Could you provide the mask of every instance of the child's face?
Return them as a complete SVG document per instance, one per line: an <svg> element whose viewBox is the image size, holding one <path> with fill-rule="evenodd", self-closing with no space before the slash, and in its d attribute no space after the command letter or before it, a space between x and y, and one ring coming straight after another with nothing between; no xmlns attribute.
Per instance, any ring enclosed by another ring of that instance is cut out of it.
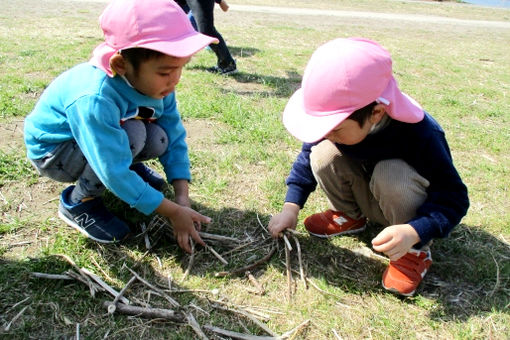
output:
<svg viewBox="0 0 510 340"><path fill-rule="evenodd" d="M374 125L367 120L361 128L358 123L358 122L351 119L346 119L332 130L331 132L326 135L326 139L338 144L353 145L358 143L365 139L369 132L372 125Z"/></svg>
<svg viewBox="0 0 510 340"><path fill-rule="evenodd" d="M176 57L165 55L161 57L150 59L141 63L137 72L135 72L133 66L127 61L125 76L134 88L143 94L156 99L161 99L173 92L180 79L183 67L188 63L191 57Z"/></svg>

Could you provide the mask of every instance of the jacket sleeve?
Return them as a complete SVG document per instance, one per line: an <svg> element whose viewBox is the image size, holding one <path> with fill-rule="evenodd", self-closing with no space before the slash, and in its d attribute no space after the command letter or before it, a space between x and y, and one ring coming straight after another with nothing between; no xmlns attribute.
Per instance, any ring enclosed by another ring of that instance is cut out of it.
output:
<svg viewBox="0 0 510 340"><path fill-rule="evenodd" d="M288 188L285 200L285 202L291 202L296 204L303 208L310 194L316 189L317 183L313 174L310 163L310 159L311 147L316 144L303 143L301 151L294 162L289 175L286 180Z"/></svg>
<svg viewBox="0 0 510 340"><path fill-rule="evenodd" d="M422 168L429 169L427 174L422 174L430 183L427 193L427 198L423 205L419 207L415 218L408 222L418 233L420 237L422 246L434 238L445 237L450 233L454 226L458 224L467 211L469 206L469 202L467 189L454 166L448 145L443 132L437 130L423 145L422 150L416 150L421 155L424 166Z"/></svg>
<svg viewBox="0 0 510 340"><path fill-rule="evenodd" d="M186 132L182 122L181 117L177 109L175 97L175 92L164 99L164 111L161 117L157 118L157 124L161 126L167 134L169 140L168 147L165 153L159 157L159 159L164 168L168 183L170 183L174 180L178 179L191 180L189 155L188 154L188 148L186 142Z"/></svg>

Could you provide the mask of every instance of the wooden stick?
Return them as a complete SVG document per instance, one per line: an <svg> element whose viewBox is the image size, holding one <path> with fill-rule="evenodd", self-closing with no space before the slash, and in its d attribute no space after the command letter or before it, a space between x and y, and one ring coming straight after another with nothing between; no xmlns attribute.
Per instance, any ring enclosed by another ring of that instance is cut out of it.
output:
<svg viewBox="0 0 510 340"><path fill-rule="evenodd" d="M61 280L73 280L73 278L68 275L64 274L52 274L36 272L31 272L31 275L38 278L50 279Z"/></svg>
<svg viewBox="0 0 510 340"><path fill-rule="evenodd" d="M57 254L57 256L61 257L69 263L82 277L85 281L84 283L86 283L89 287L92 297L95 297L95 293L94 286L89 276L84 272L83 272L81 268L77 266L75 262L68 256L64 254Z"/></svg>
<svg viewBox="0 0 510 340"><path fill-rule="evenodd" d="M240 333L223 329L210 325L205 325L204 328L205 329L212 332L235 339L246 340L273 340L278 339L278 337L268 336L258 336Z"/></svg>
<svg viewBox="0 0 510 340"><path fill-rule="evenodd" d="M180 281L181 283L185 281L187 278L190 272L193 265L194 265L195 253L195 244L191 237L189 239L191 246L191 254L189 260L188 265L184 274Z"/></svg>
<svg viewBox="0 0 510 340"><path fill-rule="evenodd" d="M270 260L271 258L274 254L276 250L276 246L273 246L270 250L267 255L249 265L229 271L225 271L216 273L214 277L223 277L231 275L237 275L245 273L247 271L249 271L258 266Z"/></svg>
<svg viewBox="0 0 510 340"><path fill-rule="evenodd" d="M125 265L124 266L141 282L150 288L163 296L172 306L176 307L180 307L180 305L177 301L172 298L162 290L156 287L148 282L140 276L134 271Z"/></svg>
<svg viewBox="0 0 510 340"><path fill-rule="evenodd" d="M9 331L11 326L16 320L22 316L22 315L29 306L25 306L20 312L16 314L10 322L5 326L4 330L7 332Z"/></svg>
<svg viewBox="0 0 510 340"><path fill-rule="evenodd" d="M116 307L116 312L123 314L140 317L147 318L160 318L169 320L181 323L185 323L185 319L182 313L169 309L153 308L148 308L136 306L128 305L122 303L118 303ZM103 304L104 307L108 309L112 302L106 300Z"/></svg>
<svg viewBox="0 0 510 340"><path fill-rule="evenodd" d="M288 301L290 301L292 297L292 278L291 265L290 254L290 250L286 245L285 248L285 254L286 264L287 284L287 289L288 287L287 295ZM284 239L286 238L284 234Z"/></svg>
<svg viewBox="0 0 510 340"><path fill-rule="evenodd" d="M300 244L297 238L292 233L292 238L293 238L296 245L297 252L298 256L298 260L300 272L300 276L303 283L305 287L305 289L308 289L307 280L306 280L303 266L302 259L301 249Z"/></svg>
<svg viewBox="0 0 510 340"><path fill-rule="evenodd" d="M185 318L187 319L188 323L199 337L200 338L204 340L208 340L208 338L202 330L200 326L196 320L191 312L187 312L189 313L184 313Z"/></svg>
<svg viewBox="0 0 510 340"><path fill-rule="evenodd" d="M207 249L217 258L225 265L228 265L228 262L219 254L210 246L207 245L206 248Z"/></svg>
<svg viewBox="0 0 510 340"><path fill-rule="evenodd" d="M109 293L113 296L116 297L120 294L114 289L103 281L100 277L86 269L87 268L81 268L82 271L89 276L95 281ZM123 303L130 304L130 301L126 298L121 296L120 299Z"/></svg>
<svg viewBox="0 0 510 340"><path fill-rule="evenodd" d="M284 232L282 235L283 237L283 241L284 239L285 244L289 251L292 251L293 249L286 235L285 234Z"/></svg>
<svg viewBox="0 0 510 340"><path fill-rule="evenodd" d="M88 287L92 297L95 297L95 293L99 291L104 291L104 288L103 288L95 283L88 277L84 277L84 276L79 274L72 270L69 270L65 272L65 274L78 281L83 283L84 284Z"/></svg>
<svg viewBox="0 0 510 340"><path fill-rule="evenodd" d="M218 241L235 243L237 244L241 243L241 240L231 237L203 232L198 232L200 236L204 239L206 239Z"/></svg>
<svg viewBox="0 0 510 340"><path fill-rule="evenodd" d="M276 334L263 323L259 320L250 314L244 311L228 307L224 307L216 305L213 305L213 307L219 309L223 310L228 311L242 315L246 317L262 329L267 333L274 337L278 337L278 335Z"/></svg>
<svg viewBox="0 0 510 340"><path fill-rule="evenodd" d="M112 314L115 312L116 306L119 300L123 295L130 285L136 280L136 276L133 276L128 282L122 289L119 293L114 299L112 303L108 308L108 314Z"/></svg>
<svg viewBox="0 0 510 340"><path fill-rule="evenodd" d="M310 319L307 319L297 326L291 330L281 335L283 336L279 337L282 339L286 339L293 340L302 330L303 329L310 323Z"/></svg>
<svg viewBox="0 0 510 340"><path fill-rule="evenodd" d="M150 250L151 248L151 246L147 231L147 227L146 227L145 223L141 223L141 229L144 236L145 245L147 250Z"/></svg>
<svg viewBox="0 0 510 340"><path fill-rule="evenodd" d="M256 289L256 293L259 295L264 295L265 291L263 287L256 279L252 274L250 271L246 271L245 274L253 285L254 285Z"/></svg>

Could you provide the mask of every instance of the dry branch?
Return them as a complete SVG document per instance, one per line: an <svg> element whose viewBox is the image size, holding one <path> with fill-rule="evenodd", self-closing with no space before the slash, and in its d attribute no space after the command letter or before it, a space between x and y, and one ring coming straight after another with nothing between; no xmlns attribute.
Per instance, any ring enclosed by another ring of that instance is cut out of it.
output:
<svg viewBox="0 0 510 340"><path fill-rule="evenodd" d="M285 252L286 266L287 284L288 292L287 290L287 295L288 301L290 301L292 297L292 278L291 265L290 254L290 250L286 245L285 248ZM286 239L285 235L284 234L284 239Z"/></svg>
<svg viewBox="0 0 510 340"><path fill-rule="evenodd" d="M199 337L200 338L204 340L208 340L208 338L202 330L200 326L196 320L191 312L189 312L184 314L185 317L188 322L188 323Z"/></svg>
<svg viewBox="0 0 510 340"><path fill-rule="evenodd" d="M128 267L124 265L138 280L151 289L155 291L165 298L172 306L176 307L180 307L180 305L177 301L172 298L162 290L155 286L150 283L144 279L138 274L134 271Z"/></svg>
<svg viewBox="0 0 510 340"><path fill-rule="evenodd" d="M308 287L306 277L304 271L302 260L302 257L300 244L297 238L292 233L292 238L293 238L296 245L297 252L298 258L298 260L300 272L301 281L302 280L306 290Z"/></svg>
<svg viewBox="0 0 510 340"><path fill-rule="evenodd" d="M115 298L112 303L112 305L108 307L108 312L109 314L113 314L115 312L116 306L118 302L121 298L130 285L136 280L136 276L133 276Z"/></svg>
<svg viewBox="0 0 510 340"><path fill-rule="evenodd" d="M256 279L251 273L250 271L246 271L245 274L253 285L254 285L256 289L256 293L259 295L264 295L265 291L263 287Z"/></svg>
<svg viewBox="0 0 510 340"><path fill-rule="evenodd" d="M123 314L140 317L147 318L160 318L177 322L181 323L185 323L185 318L182 313L170 309L154 308L150 308L127 305L122 303L118 303L116 307L116 312ZM105 301L103 304L104 307L108 309L113 303L109 301Z"/></svg>
<svg viewBox="0 0 510 340"><path fill-rule="evenodd" d="M204 329L221 335L230 337L234 339L247 340L274 340L279 338L280 337L266 336L258 336L240 333L223 329L210 325L206 325L205 324Z"/></svg>
<svg viewBox="0 0 510 340"><path fill-rule="evenodd" d="M228 265L228 262L219 254L210 246L206 246L206 250L207 249L217 258L225 265Z"/></svg>
<svg viewBox="0 0 510 340"><path fill-rule="evenodd" d="M245 273L247 271L249 271L263 263L268 262L274 254L276 250L276 246L273 246L270 250L267 255L249 265L229 271L225 271L216 273L214 277L223 277L231 275L241 275Z"/></svg>
<svg viewBox="0 0 510 340"><path fill-rule="evenodd" d="M228 307L224 307L217 305L213 305L213 307L218 309L235 313L243 316L249 319L267 333L274 337L277 337L277 335L263 323L259 320L249 313L245 311L232 308Z"/></svg>
<svg viewBox="0 0 510 340"><path fill-rule="evenodd" d="M93 279L98 284L103 288L109 293L116 298L119 294L117 291L103 281L100 277L86 269L87 268L81 268L81 271ZM121 296L119 300L126 304L130 304L130 301L126 298Z"/></svg>
<svg viewBox="0 0 510 340"><path fill-rule="evenodd" d="M52 274L36 272L31 272L31 275L38 278L48 279L63 280L73 280L73 278L68 275L64 274Z"/></svg>
<svg viewBox="0 0 510 340"><path fill-rule="evenodd" d="M187 278L190 272L193 265L194 265L195 253L195 244L191 237L190 238L191 250L191 254L189 260L187 268L180 281L181 283L185 281Z"/></svg>

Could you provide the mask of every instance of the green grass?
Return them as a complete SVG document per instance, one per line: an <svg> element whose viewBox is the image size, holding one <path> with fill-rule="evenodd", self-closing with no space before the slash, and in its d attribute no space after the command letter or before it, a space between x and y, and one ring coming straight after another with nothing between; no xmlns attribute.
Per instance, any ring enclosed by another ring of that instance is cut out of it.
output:
<svg viewBox="0 0 510 340"><path fill-rule="evenodd" d="M308 319L312 321L297 337L305 339L334 339L333 328L344 338L376 338L505 339L510 332L510 196L510 116L509 29L505 28L324 16L297 16L238 11L217 12L216 22L237 60L240 72L232 77L217 76L203 71L216 62L213 54L204 50L195 56L185 70L177 91L178 105L188 132L193 181L190 190L194 208L214 219L206 231L242 239L249 237L259 240L265 235L261 228L281 207L286 190L284 180L301 145L287 133L281 122L281 113L290 96L299 86L306 62L317 46L335 37L364 36L378 41L392 52L395 73L401 89L415 97L444 127L456 165L469 189L471 204L469 212L448 238L435 241L433 248L434 264L414 298L401 299L385 292L379 284L386 261L362 255L380 229L373 227L357 237L317 240L303 233L298 236L308 277L323 291L304 287L296 275L296 292L288 302L283 243L269 262L252 272L267 292L261 297L250 292L251 284L245 277L214 277L217 271L236 268L266 254L269 243L225 256L230 264L225 266L203 249L197 252L194 265L188 277L181 282L190 258L172 241L168 230L152 237L155 247L147 253L143 239L137 236L120 246L105 246L90 242L63 224L56 216L59 194L66 185L39 178L26 159L22 136L22 121L51 79L73 65L87 60L102 36L96 21L104 3L7 0L0 17L0 336L11 339L38 338L70 338L76 335L76 323L83 338L110 338L191 339L196 335L187 325L107 313L101 302L113 299L103 292L92 298L87 287L79 282L35 279L30 272L62 273L72 268L59 254L69 255L78 266L88 268L119 291L132 276L122 265L128 265L152 283L167 286L169 276L179 289L216 290L217 295L200 292L174 293L172 297L191 310L201 325L209 324L239 332L266 335L262 329L247 318L215 308L210 300L220 300L251 307L269 316L262 321L279 335ZM348 11L362 11L439 16L464 19L510 22L510 11L443 2L383 1L300 1L232 0L233 5L289 6ZM153 216L145 217L108 194L104 197L109 207L139 234L141 223L148 223ZM138 282L129 289L125 296L149 302L153 306L168 308L164 300ZM299 219L328 207L324 195L314 192ZM231 248L216 245L215 250L223 254ZM298 268L294 254L292 268Z"/></svg>

